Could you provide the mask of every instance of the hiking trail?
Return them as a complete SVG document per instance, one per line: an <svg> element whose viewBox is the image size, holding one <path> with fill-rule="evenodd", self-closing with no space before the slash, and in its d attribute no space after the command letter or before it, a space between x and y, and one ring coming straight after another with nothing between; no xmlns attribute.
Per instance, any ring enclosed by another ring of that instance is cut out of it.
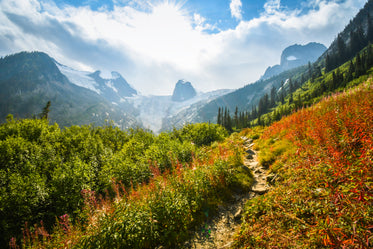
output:
<svg viewBox="0 0 373 249"><path fill-rule="evenodd" d="M246 154L244 161L243 168L247 170L251 169L254 179L251 191L235 194L230 202L225 205L220 205L218 208L218 214L199 228L194 234L192 239L188 241L184 244L184 248L195 249L215 248L219 249L230 248L233 243L234 235L239 231L241 223L241 219L246 201L251 199L258 195L262 195L268 191L269 187L267 183L267 170L265 169L259 164L257 152L253 148L254 144L252 139L241 137L244 141L244 147Z"/></svg>

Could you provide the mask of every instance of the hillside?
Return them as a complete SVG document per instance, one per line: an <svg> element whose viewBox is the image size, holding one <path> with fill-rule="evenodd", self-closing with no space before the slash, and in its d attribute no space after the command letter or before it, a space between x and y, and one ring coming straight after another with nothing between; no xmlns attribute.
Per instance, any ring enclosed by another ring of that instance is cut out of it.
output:
<svg viewBox="0 0 373 249"><path fill-rule="evenodd" d="M51 101L50 115L49 116L52 123L56 122L63 127L64 126L90 124L103 125L109 120L113 120L115 123L124 128L139 125L128 108L124 111L95 92L72 83L69 80L65 75L61 73L54 60L44 53L38 52L23 52L16 54L7 56L0 59L0 123L4 122L8 114L12 114L16 117L21 118L30 118L34 116L38 116L48 101Z"/></svg>
<svg viewBox="0 0 373 249"><path fill-rule="evenodd" d="M296 44L288 47L282 52L281 57L280 65L275 65L267 68L264 74L260 79L267 79L279 74L287 70L295 68L306 64L315 62L327 49L324 45L319 43L312 42L305 45L300 45Z"/></svg>
<svg viewBox="0 0 373 249"><path fill-rule="evenodd" d="M266 128L249 129L224 140L226 133L220 126L205 124L190 125L170 133L163 133L157 136L139 129L128 133L112 127L74 127L61 131L57 125L51 126L43 120L9 120L0 127L2 154L0 160L7 163L1 169L3 178L8 183L0 189L5 205L1 207L5 221L19 221L3 223L1 231L3 238L9 238L9 231L17 231L25 220L37 224L39 219L45 222L35 226L26 226L26 239L12 239L10 245L15 249L17 241L30 248L59 247L68 243L78 247L103 248L124 247L130 248L179 247L191 236L189 231L214 215L221 204L228 203L234 191L247 191L252 181L251 173L242 168L244 150L242 136L254 139L254 149L259 151L258 162L270 172L265 178L271 186L269 192L248 202L245 207L241 229L234 243L235 248L281 247L336 248L345 245L354 248L369 248L372 225L373 203L372 147L373 141L373 79L369 79L349 90L326 98L316 105L301 110ZM19 205L26 207L15 212L6 211ZM58 222L51 231L54 215L58 217ZM6 194L8 189L13 189L11 197ZM60 164L61 157L65 163Z"/></svg>
<svg viewBox="0 0 373 249"><path fill-rule="evenodd" d="M299 111L265 129L262 136L256 143L256 149L260 150L259 161L268 167L271 172L269 180L273 185L269 193L262 197L248 202L240 233L237 237L234 248L269 248L273 247L288 248L371 248L373 244L372 238L373 216L373 175L372 171L373 119L373 84L371 76L366 82L348 91L330 96L314 106Z"/></svg>
<svg viewBox="0 0 373 249"><path fill-rule="evenodd" d="M206 93L197 93L190 82L178 81L173 96L142 96L117 72L106 78L98 70L94 73L80 72L59 64L46 54L38 52L14 54L0 59L0 109L0 205L0 248L128 248L143 249L186 248L373 248L373 44L373 0L369 0L365 6L316 62L294 68L234 91L224 90ZM138 125L142 119L143 127L155 129L159 134L144 128L127 128Z"/></svg>

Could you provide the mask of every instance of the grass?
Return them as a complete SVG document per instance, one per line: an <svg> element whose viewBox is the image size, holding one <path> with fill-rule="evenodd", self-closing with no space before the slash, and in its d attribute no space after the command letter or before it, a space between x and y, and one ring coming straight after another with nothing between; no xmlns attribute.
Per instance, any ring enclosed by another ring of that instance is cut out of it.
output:
<svg viewBox="0 0 373 249"><path fill-rule="evenodd" d="M260 154L261 163L268 165L271 172L278 175L271 191L265 195L251 200L246 205L243 224L234 244L234 248L373 248L373 169L373 86L371 77L364 83L347 91L327 97L314 106L299 111L265 129L257 144Z"/></svg>

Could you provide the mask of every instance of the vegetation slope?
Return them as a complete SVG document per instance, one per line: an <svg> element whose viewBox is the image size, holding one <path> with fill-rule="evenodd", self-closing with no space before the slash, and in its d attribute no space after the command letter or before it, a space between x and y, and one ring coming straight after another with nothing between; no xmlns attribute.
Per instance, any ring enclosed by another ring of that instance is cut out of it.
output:
<svg viewBox="0 0 373 249"><path fill-rule="evenodd" d="M273 185L272 190L264 196L252 200L247 203L244 221L239 234L236 239L234 248L371 248L373 244L373 169L373 85L371 77L366 82L350 90L327 97L317 104L309 108L300 110L265 129L256 146L260 151L260 162L269 167L272 173L270 178Z"/></svg>
<svg viewBox="0 0 373 249"><path fill-rule="evenodd" d="M189 230L214 214L218 204L229 198L231 190L241 186L236 176L250 180L250 174L240 169L242 162L242 149L237 135L223 141L227 136L227 132L220 126L212 124L185 125L182 129L156 136L150 132L140 129L125 132L110 125L104 127L78 126L60 129L57 124L49 125L47 119L31 119L15 120L9 115L7 123L0 125L0 213L2 217L0 227L2 248L8 245L12 248L57 248L65 247L104 248L152 248L162 245L168 247L180 246L189 236Z"/></svg>

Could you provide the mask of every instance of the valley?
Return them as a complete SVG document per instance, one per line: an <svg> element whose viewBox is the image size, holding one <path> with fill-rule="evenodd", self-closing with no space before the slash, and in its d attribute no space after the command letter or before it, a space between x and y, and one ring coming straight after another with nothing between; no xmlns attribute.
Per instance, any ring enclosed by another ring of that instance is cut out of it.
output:
<svg viewBox="0 0 373 249"><path fill-rule="evenodd" d="M136 249L195 248L373 248L373 0L369 0L337 34L334 19L340 19L357 1L302 1L297 5L284 1L265 1L255 16L248 20L249 10L246 2L232 0L227 7L230 23L218 21L214 24L203 17L217 15L212 6L220 7L223 3L208 5L209 12L196 13L184 11L197 3L186 1L182 6L168 1L145 7L137 2L74 6L70 3L60 4L39 2L37 9L39 21L27 22L27 18L12 13L12 6L20 6L11 1L0 4L7 12L0 11L0 19L18 25L12 34L17 35L29 24L36 27L27 31L30 46L48 47L47 52L26 49L0 57L0 248L132 248ZM265 58L269 63L258 80L243 82L237 89L236 80L246 74L248 78ZM92 27L93 33L71 19L75 15L81 17L83 12ZM327 47L318 41L332 31L334 37ZM294 42L294 31L300 41L307 41L301 45ZM64 40L68 40L75 55L66 44L62 46ZM40 33L35 32L40 25L46 29ZM172 94L150 94L156 90ZM243 44L251 44L249 54ZM145 85L148 94L140 93ZM73 44L79 43L78 54ZM31 13L34 3L28 2ZM0 23L0 32L7 33ZM58 62L60 58L72 65ZM256 58L246 58L251 52ZM172 37L165 34L172 29ZM37 41L30 39L37 33ZM223 85L220 78L228 81Z"/></svg>

